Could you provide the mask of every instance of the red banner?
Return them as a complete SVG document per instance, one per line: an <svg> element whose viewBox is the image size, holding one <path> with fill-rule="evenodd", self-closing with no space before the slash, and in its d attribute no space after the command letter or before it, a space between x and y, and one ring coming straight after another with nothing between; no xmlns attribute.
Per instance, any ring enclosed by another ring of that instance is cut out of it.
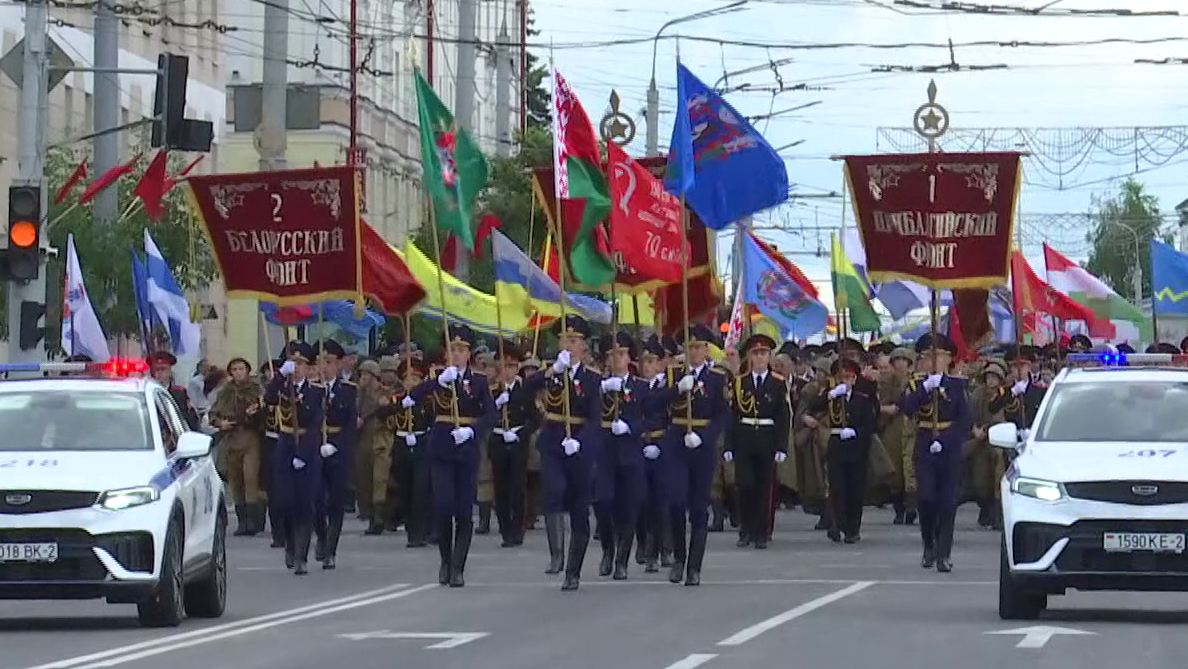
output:
<svg viewBox="0 0 1188 669"><path fill-rule="evenodd" d="M866 272L872 281L911 280L933 288L986 288L1007 281L1014 215L1020 181L1020 153L927 153L845 156L846 175L867 258Z"/></svg>
<svg viewBox="0 0 1188 669"><path fill-rule="evenodd" d="M670 283L680 281L684 259L680 201L664 190L663 183L612 142L607 144L608 158L608 184L612 205L609 217L611 247L624 266L632 269L644 279L653 279Z"/></svg>
<svg viewBox="0 0 1188 669"><path fill-rule="evenodd" d="M346 166L269 172L191 176L187 182L221 273L228 296L267 300L282 306L329 299L358 299L364 291L360 243L360 227L357 168Z"/></svg>

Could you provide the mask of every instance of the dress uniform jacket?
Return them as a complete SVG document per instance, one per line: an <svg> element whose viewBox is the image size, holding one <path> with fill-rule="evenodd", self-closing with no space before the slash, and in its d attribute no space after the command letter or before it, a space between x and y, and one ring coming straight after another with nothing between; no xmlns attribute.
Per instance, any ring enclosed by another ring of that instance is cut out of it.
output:
<svg viewBox="0 0 1188 669"><path fill-rule="evenodd" d="M1010 387L1003 388L1003 392L990 403L990 412L995 413L1002 412L1005 421L1014 423L1019 429L1029 429L1034 421L1046 393L1046 388L1029 380L1026 390L1019 396L1012 395Z"/></svg>
<svg viewBox="0 0 1188 669"><path fill-rule="evenodd" d="M425 452L428 445L430 431L435 422L435 408L433 402L421 402L409 408L400 407L400 402L404 396L403 392L392 401L395 409L386 419L386 427L393 440L394 457L389 468L384 474L384 486L389 479L395 482L394 489L400 513L404 520L407 532L407 542L413 546L421 546L429 535L433 504L430 462Z"/></svg>
<svg viewBox="0 0 1188 669"><path fill-rule="evenodd" d="M285 377L277 375L269 384L264 395L265 405L276 407L278 423L278 439L273 455L273 501L289 521L312 521L315 513L315 503L320 485L322 431L325 388L308 380L298 383L288 381ZM295 469L293 461L296 457L306 465L302 469Z"/></svg>
<svg viewBox="0 0 1188 669"><path fill-rule="evenodd" d="M646 419L648 403L649 382L635 376L629 375L624 378L622 391L603 393L601 411L601 437L596 461L595 496L599 518L612 519L617 524L634 524L641 505L644 481L644 462L643 449L647 423ZM631 431L622 435L613 435L612 426L614 420L623 420Z"/></svg>
<svg viewBox="0 0 1188 669"><path fill-rule="evenodd" d="M688 512L689 523L694 530L705 529L708 525L709 490L717 461L714 445L722 437L730 419L729 378L727 371L707 363L694 372L685 367L670 368L666 387L656 392L651 402L654 406L669 407L672 416L661 444L662 457L665 464L665 486L671 510L675 513ZM695 386L690 392L681 393L676 384L687 374L695 374ZM684 438L690 428L701 438L701 445L692 449L685 447Z"/></svg>
<svg viewBox="0 0 1188 669"><path fill-rule="evenodd" d="M787 454L789 444L790 412L788 386L784 377L768 370L757 384L755 374L747 373L733 379L730 395L734 417L726 442L726 451L732 454L744 533L747 538L758 541L766 539L775 464L774 455L778 452Z"/></svg>
<svg viewBox="0 0 1188 669"><path fill-rule="evenodd" d="M528 391L522 379L517 376L511 384L497 384L491 388L492 395L497 397L504 392L508 392L508 401L498 409L495 426L488 440L488 457L492 471L495 509L501 533L505 540L518 541L524 528L527 465L530 449L530 441L539 421L534 395ZM517 438L509 443L504 436L512 432Z"/></svg>
<svg viewBox="0 0 1188 669"><path fill-rule="evenodd" d="M358 389L355 383L339 379L335 379L324 386L326 403L325 418L325 442L337 447L336 453L324 459L322 464L323 500L328 512L336 513L345 507L350 492L350 475L353 470L354 454L358 432L357 393Z"/></svg>
<svg viewBox="0 0 1188 669"><path fill-rule="evenodd" d="M858 534L860 529L871 448L876 426L877 399L863 392L863 388L869 388L868 384L856 383L846 394L831 399L827 390L818 397L814 409L824 413L828 442L826 454L829 499L835 528L851 536ZM849 428L855 432L853 438L843 439L842 432Z"/></svg>
<svg viewBox="0 0 1188 669"><path fill-rule="evenodd" d="M965 379L944 374L938 389L927 391L923 385L928 375L920 374L912 379L901 402L901 411L917 417L917 430L915 442L915 461L919 502L933 503L948 507L956 507L961 490L960 476L963 463L962 446L971 428L972 417L967 398ZM939 453L931 453L932 441L940 442L942 449Z"/></svg>

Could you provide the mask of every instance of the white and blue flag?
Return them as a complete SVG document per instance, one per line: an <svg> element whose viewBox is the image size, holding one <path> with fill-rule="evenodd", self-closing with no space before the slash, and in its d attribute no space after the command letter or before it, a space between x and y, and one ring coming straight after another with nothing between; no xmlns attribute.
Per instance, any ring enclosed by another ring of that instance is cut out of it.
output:
<svg viewBox="0 0 1188 669"><path fill-rule="evenodd" d="M144 293L158 320L167 326L174 355L181 356L199 353L200 337L200 328L198 324L191 322L189 305L166 260L146 228L144 233L146 281L147 285Z"/></svg>

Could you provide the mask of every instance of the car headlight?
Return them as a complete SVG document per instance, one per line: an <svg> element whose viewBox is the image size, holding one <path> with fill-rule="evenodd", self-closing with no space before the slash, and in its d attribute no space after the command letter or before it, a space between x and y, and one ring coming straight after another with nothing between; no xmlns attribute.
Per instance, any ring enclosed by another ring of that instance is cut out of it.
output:
<svg viewBox="0 0 1188 669"><path fill-rule="evenodd" d="M160 497L160 492L157 488L150 486L135 487L108 491L101 494L97 503L103 508L115 511L143 505L157 501Z"/></svg>
<svg viewBox="0 0 1188 669"><path fill-rule="evenodd" d="M1011 483L1011 489L1013 493L1031 497L1042 501L1053 502L1064 498L1065 494L1062 485L1056 482L1025 477L1015 477Z"/></svg>

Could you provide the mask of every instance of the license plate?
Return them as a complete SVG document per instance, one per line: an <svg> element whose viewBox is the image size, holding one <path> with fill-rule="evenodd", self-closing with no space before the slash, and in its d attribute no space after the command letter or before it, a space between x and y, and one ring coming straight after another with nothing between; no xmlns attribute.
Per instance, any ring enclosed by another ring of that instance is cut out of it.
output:
<svg viewBox="0 0 1188 669"><path fill-rule="evenodd" d="M52 563L58 561L59 547L57 543L0 543L0 562L23 562Z"/></svg>
<svg viewBox="0 0 1188 669"><path fill-rule="evenodd" d="M1105 533L1103 537L1103 547L1105 551L1114 552L1121 552L1144 551L1182 553L1185 549L1185 534L1145 533Z"/></svg>

